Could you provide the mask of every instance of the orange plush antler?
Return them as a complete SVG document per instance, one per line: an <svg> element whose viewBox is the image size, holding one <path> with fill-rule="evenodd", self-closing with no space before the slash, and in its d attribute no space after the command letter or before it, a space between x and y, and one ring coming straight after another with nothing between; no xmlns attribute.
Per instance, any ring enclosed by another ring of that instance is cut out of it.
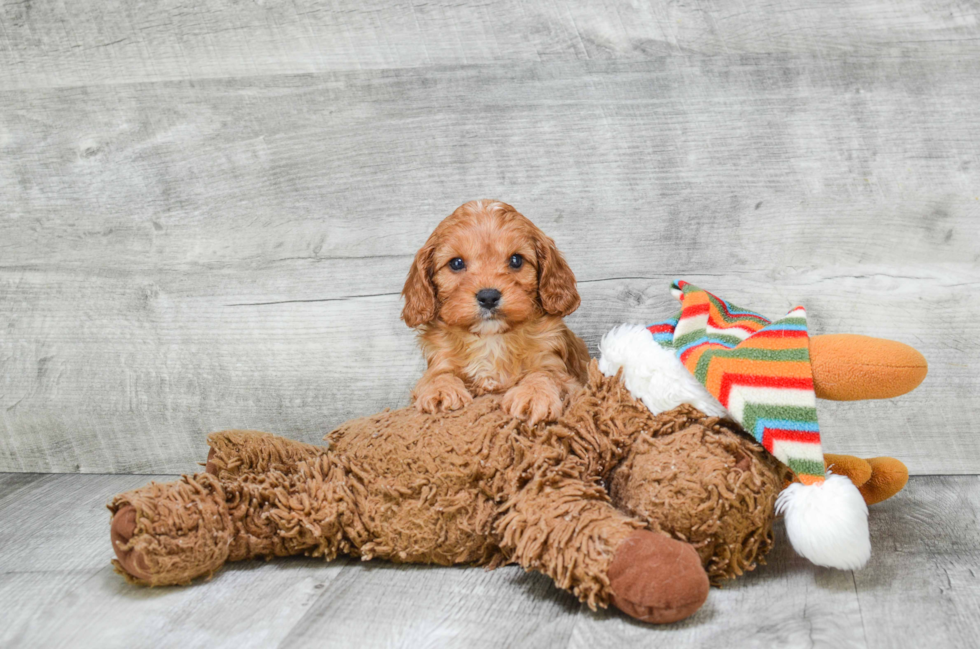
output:
<svg viewBox="0 0 980 649"><path fill-rule="evenodd" d="M821 398L842 401L894 398L915 389L926 377L928 366L923 355L910 346L894 341L852 334L832 334L811 337L809 351L816 395ZM901 491L908 481L908 469L901 461L890 457L863 459L849 455L824 454L826 469L833 473L846 476L858 487L866 503L870 505L886 500Z"/></svg>
<svg viewBox="0 0 980 649"><path fill-rule="evenodd" d="M925 358L914 348L899 342L866 336L850 334L830 334L810 337L809 352L816 395L820 398L841 401L894 398L915 389L926 377L928 366Z"/></svg>

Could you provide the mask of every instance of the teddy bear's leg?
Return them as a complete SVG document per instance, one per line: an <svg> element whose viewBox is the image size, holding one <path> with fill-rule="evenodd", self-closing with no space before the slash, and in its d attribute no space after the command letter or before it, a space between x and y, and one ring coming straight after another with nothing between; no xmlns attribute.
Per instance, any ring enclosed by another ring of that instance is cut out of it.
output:
<svg viewBox="0 0 980 649"><path fill-rule="evenodd" d="M150 585L185 583L201 575L210 574L225 561L303 553L329 559L351 547L343 531L345 524L357 529L352 499L344 471L324 449L262 434L234 431L234 435L219 433L210 437L217 451L212 458L217 476L207 472L166 484L155 484L118 496L109 507L113 514L111 535L117 555L117 567L133 581ZM237 442L233 445L223 444L232 438Z"/></svg>
<svg viewBox="0 0 980 649"><path fill-rule="evenodd" d="M115 497L108 507L113 515L110 532L111 541L117 558L112 565L130 581L149 586L188 583L196 577L212 573L222 565L228 557L234 531L225 501L225 493L218 479L206 474L184 476L178 481L170 483L153 483Z"/></svg>
<svg viewBox="0 0 980 649"><path fill-rule="evenodd" d="M328 454L328 449L258 431L242 430L226 430L208 435L209 452L206 464L206 472L214 475L224 480L236 478L244 474L261 474L270 471L276 471L286 474L296 471L300 462L310 460Z"/></svg>
<svg viewBox="0 0 980 649"><path fill-rule="evenodd" d="M345 471L330 457L329 449L257 431L228 430L208 435L209 453L205 471L216 476L225 484L235 482L233 496L228 499L229 512L236 529L228 559L233 561L261 556L286 556L302 552L331 558L340 550L349 549L341 531L342 523L339 514L345 500L350 500Z"/></svg>
<svg viewBox="0 0 980 649"><path fill-rule="evenodd" d="M667 623L684 619L698 610L707 598L709 584L697 553L690 545L650 531L637 529L643 525L612 507L600 486L569 479L550 481L533 481L511 499L497 525L502 552L527 569L541 572L552 578L559 587L570 590L592 608L612 603L627 614L646 622Z"/></svg>
<svg viewBox="0 0 980 649"><path fill-rule="evenodd" d="M692 424L688 406L683 406L659 416L660 429L654 436L645 433L636 439L627 457L611 475L610 493L614 506L646 523L653 531L662 531L690 543L700 556L711 582L715 585L753 569L772 546L775 502L790 474L757 444L729 428L723 420L705 417ZM670 426L676 420L684 426Z"/></svg>

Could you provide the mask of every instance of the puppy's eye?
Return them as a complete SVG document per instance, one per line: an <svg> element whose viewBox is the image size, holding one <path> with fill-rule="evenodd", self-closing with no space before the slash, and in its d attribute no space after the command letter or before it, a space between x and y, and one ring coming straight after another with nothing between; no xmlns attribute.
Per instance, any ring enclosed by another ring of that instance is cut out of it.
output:
<svg viewBox="0 0 980 649"><path fill-rule="evenodd" d="M519 269L523 266L524 260L523 256L519 254L515 254L510 257L509 264L510 268L515 269Z"/></svg>
<svg viewBox="0 0 980 649"><path fill-rule="evenodd" d="M465 263L463 259L459 257L457 257L450 260L448 266L454 271L460 271L465 269Z"/></svg>

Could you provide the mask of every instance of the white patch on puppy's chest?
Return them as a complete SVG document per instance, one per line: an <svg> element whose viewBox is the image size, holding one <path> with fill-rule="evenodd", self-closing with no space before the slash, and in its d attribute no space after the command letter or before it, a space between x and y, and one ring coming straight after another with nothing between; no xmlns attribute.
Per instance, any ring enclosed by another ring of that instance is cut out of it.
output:
<svg viewBox="0 0 980 649"><path fill-rule="evenodd" d="M467 365L463 368L463 372L474 389L479 394L502 391L514 384L515 380L513 369L512 354L504 335L499 334L476 337L469 347L469 357Z"/></svg>

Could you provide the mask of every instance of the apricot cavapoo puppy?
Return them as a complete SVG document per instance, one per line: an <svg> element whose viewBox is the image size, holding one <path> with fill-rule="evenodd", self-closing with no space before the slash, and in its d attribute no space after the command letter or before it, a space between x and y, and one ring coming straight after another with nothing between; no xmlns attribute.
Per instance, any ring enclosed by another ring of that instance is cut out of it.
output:
<svg viewBox="0 0 980 649"><path fill-rule="evenodd" d="M401 316L408 326L416 328L428 368L412 392L415 405L423 413L458 409L471 401L474 395L503 392L502 407L514 416L534 423L556 419L561 413L564 396L584 381L589 356L585 343L567 328L561 318L573 312L580 304L574 275L551 239L510 205L497 201L482 200L465 203L438 225L416 256L403 289L405 305Z"/></svg>

